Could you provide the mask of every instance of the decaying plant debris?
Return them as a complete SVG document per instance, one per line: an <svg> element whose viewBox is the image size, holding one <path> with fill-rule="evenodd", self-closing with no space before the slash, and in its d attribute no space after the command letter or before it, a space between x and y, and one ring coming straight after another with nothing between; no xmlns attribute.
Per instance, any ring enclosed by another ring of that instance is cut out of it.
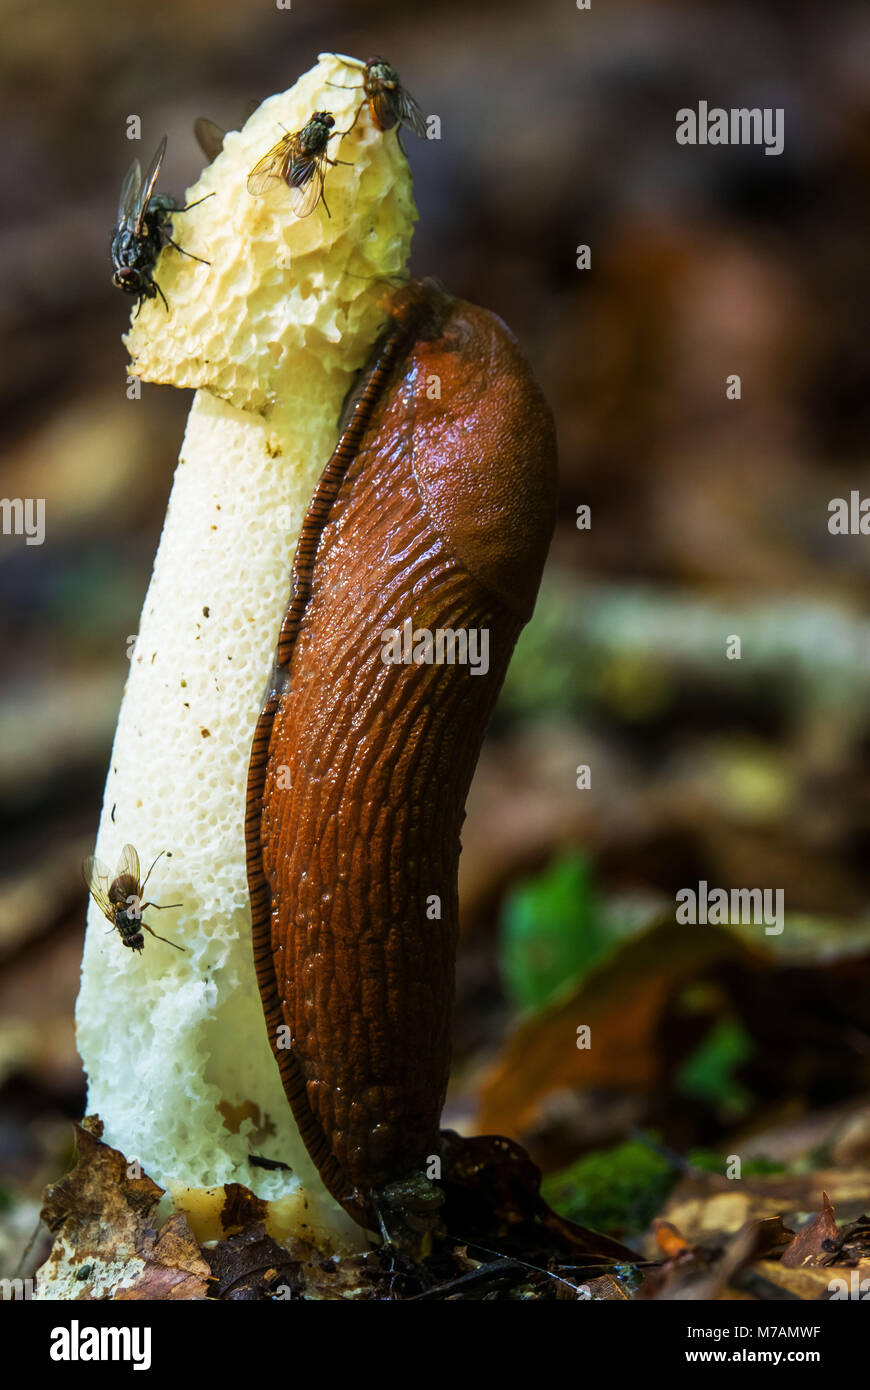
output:
<svg viewBox="0 0 870 1390"><path fill-rule="evenodd" d="M826 1193L818 1216L796 1234L779 1215L753 1215L736 1230L714 1229L716 1203L727 1228L729 1213L718 1182L703 1195L685 1191L670 1207L706 1229L689 1237L671 1220L655 1221L656 1258L646 1259L629 1247L557 1216L539 1196L540 1172L517 1144L494 1136L465 1140L448 1131L443 1136L445 1231L431 1255L419 1263L384 1245L363 1254L328 1258L300 1238L278 1242L268 1234L268 1206L240 1184L227 1186L221 1217L224 1237L200 1244L181 1211L160 1220L162 1189L118 1151L102 1142L102 1123L90 1116L76 1130L78 1157L74 1170L46 1191L42 1217L55 1241L39 1273L40 1296L92 1300L446 1300L560 1300L607 1301L733 1298L768 1300L828 1298L870 1276L870 1218L864 1215L840 1228ZM754 1210L763 1211L766 1198L757 1195Z"/></svg>

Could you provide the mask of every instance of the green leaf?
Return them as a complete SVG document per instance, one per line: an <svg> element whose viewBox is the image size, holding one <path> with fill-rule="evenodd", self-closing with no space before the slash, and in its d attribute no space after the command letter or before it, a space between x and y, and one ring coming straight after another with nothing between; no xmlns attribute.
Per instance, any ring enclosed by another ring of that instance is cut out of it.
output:
<svg viewBox="0 0 870 1390"><path fill-rule="evenodd" d="M730 1116L737 1117L746 1112L752 1104L752 1095L736 1078L735 1072L754 1052L753 1040L736 1017L719 1019L703 1040L683 1064L677 1075L676 1088L681 1094L703 1100L728 1112Z"/></svg>
<svg viewBox="0 0 870 1390"><path fill-rule="evenodd" d="M515 1007L521 1010L539 1009L565 981L577 979L608 952L612 943L593 886L589 862L583 855L572 853L554 861L540 876L517 885L509 895L503 910L501 940L501 965L508 995Z"/></svg>

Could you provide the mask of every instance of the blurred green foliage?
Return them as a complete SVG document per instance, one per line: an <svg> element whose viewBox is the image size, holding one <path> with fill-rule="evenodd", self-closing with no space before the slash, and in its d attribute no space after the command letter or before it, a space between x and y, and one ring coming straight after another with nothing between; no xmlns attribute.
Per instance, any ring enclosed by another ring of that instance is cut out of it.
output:
<svg viewBox="0 0 870 1390"><path fill-rule="evenodd" d="M606 901L597 891L589 856L572 850L557 857L534 878L522 880L509 890L502 910L500 928L500 966L507 996L518 1011L538 1011L563 987L578 985L591 969L606 959L628 938L649 924L649 909L617 900Z"/></svg>
<svg viewBox="0 0 870 1390"><path fill-rule="evenodd" d="M572 853L556 860L539 876L520 884L509 894L503 910L501 964L509 1000L519 1010L539 1009L559 986L585 972L607 953L608 939L593 886L590 866L586 856Z"/></svg>
<svg viewBox="0 0 870 1390"><path fill-rule="evenodd" d="M717 1021L706 1036L685 1061L677 1073L676 1088L681 1094L707 1102L726 1112L728 1118L735 1119L746 1113L753 1103L752 1094L737 1080L736 1072L753 1054L755 1050L750 1036L738 1019L722 1018Z"/></svg>
<svg viewBox="0 0 870 1390"><path fill-rule="evenodd" d="M741 1177L782 1175L789 1172L789 1166L761 1155L742 1158L741 1165ZM688 1161L692 1167L719 1175L725 1174L727 1164L724 1154L704 1149L693 1149L688 1156Z"/></svg>

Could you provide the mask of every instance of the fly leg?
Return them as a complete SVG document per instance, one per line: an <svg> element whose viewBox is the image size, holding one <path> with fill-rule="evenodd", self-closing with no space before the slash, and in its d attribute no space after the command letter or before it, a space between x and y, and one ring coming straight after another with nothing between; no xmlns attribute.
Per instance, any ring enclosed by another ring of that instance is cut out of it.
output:
<svg viewBox="0 0 870 1390"><path fill-rule="evenodd" d="M139 922L140 927L156 938L172 946L177 949L185 952L186 948L177 944L166 938L162 937L151 929L143 920Z"/></svg>
<svg viewBox="0 0 870 1390"><path fill-rule="evenodd" d="M188 204L181 208L175 209L172 214L173 216L177 214L186 212L215 195L213 191L192 203Z"/></svg>
<svg viewBox="0 0 870 1390"><path fill-rule="evenodd" d="M203 258L198 257L193 254L188 252L170 237L167 238L167 243L189 258L203 264L210 265L211 263Z"/></svg>
<svg viewBox="0 0 870 1390"><path fill-rule="evenodd" d="M350 127L343 131L335 131L335 135L344 136L351 132L355 126L363 109L367 105L368 98L366 97L359 105ZM352 90L356 88L342 87L341 90ZM337 86L340 84L327 84L333 86Z"/></svg>

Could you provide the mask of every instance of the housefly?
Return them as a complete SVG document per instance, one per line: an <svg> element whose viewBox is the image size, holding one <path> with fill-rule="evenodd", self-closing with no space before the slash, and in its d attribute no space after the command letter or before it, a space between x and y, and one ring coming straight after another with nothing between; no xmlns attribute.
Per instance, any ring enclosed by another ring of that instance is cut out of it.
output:
<svg viewBox="0 0 870 1390"><path fill-rule="evenodd" d="M144 944L143 930L181 951L186 949L155 933L142 919L142 912L148 908L162 909L182 906L181 903L163 905L143 900L145 887L156 863L164 851L153 862L143 883L141 879L139 858L136 849L129 843L122 850L114 876L110 881L109 869L92 855L83 861L82 874L86 887L105 917L119 933L125 946L138 952L142 951Z"/></svg>
<svg viewBox="0 0 870 1390"><path fill-rule="evenodd" d="M419 105L403 86L396 70L382 57L369 58L365 64L342 55L337 55L350 66L363 69L363 81L360 85L364 91L365 95L348 130L353 129L363 108L367 105L373 122L380 131L387 131L398 125L405 125L421 138L426 138L426 119Z"/></svg>
<svg viewBox="0 0 870 1390"><path fill-rule="evenodd" d="M310 214L321 199L328 215L331 215L324 195L324 164L334 165L347 162L331 159L328 154L328 143L334 134L345 133L333 131L334 117L328 111L315 111L300 131L286 133L277 143L252 169L247 180L248 191L253 195L265 193L271 179L280 179L290 188L292 209L297 217L304 218Z"/></svg>
<svg viewBox="0 0 870 1390"><path fill-rule="evenodd" d="M170 244L183 254L204 264L208 262L185 251L172 237L172 217L190 209L206 199L204 198L180 208L171 196L153 192L168 142L164 135L143 181L139 159L133 159L122 184L117 221L111 242L111 256L113 268L113 285L127 293L137 295L137 315L144 299L152 299L159 293L168 311L168 304L162 291L153 276L158 255L165 245Z"/></svg>

